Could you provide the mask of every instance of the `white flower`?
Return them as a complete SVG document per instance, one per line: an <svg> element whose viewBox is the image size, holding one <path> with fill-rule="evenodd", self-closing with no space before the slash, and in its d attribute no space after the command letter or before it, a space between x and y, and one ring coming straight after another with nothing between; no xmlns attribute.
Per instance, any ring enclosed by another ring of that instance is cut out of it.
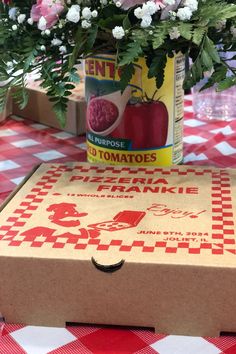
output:
<svg viewBox="0 0 236 354"><path fill-rule="evenodd" d="M90 19L92 16L91 11L89 7L85 7L82 11L82 15L84 19L89 20L90 20Z"/></svg>
<svg viewBox="0 0 236 354"><path fill-rule="evenodd" d="M13 67L13 62L12 61L8 61L6 64L9 69L12 69Z"/></svg>
<svg viewBox="0 0 236 354"><path fill-rule="evenodd" d="M175 0L163 0L163 4L167 6L171 6L175 5Z"/></svg>
<svg viewBox="0 0 236 354"><path fill-rule="evenodd" d="M125 32L123 28L124 27L118 26L116 26L112 31L113 37L117 39L121 39L125 36Z"/></svg>
<svg viewBox="0 0 236 354"><path fill-rule="evenodd" d="M141 19L142 18L144 14L143 15L143 11L141 7L137 7L134 11L134 15L139 19Z"/></svg>
<svg viewBox="0 0 236 354"><path fill-rule="evenodd" d="M188 7L192 12L196 11L198 8L198 0L185 0L184 3L184 5Z"/></svg>
<svg viewBox="0 0 236 354"><path fill-rule="evenodd" d="M146 28L150 26L152 21L152 17L150 16L145 16L142 18L141 25L142 28Z"/></svg>
<svg viewBox="0 0 236 354"><path fill-rule="evenodd" d="M67 53L67 50L66 46L60 46L59 49L59 51L63 54Z"/></svg>
<svg viewBox="0 0 236 354"><path fill-rule="evenodd" d="M45 31L45 35L49 36L51 32L49 29L46 29Z"/></svg>
<svg viewBox="0 0 236 354"><path fill-rule="evenodd" d="M14 31L17 30L18 26L17 28L17 25L13 25L12 27L12 31L13 29Z"/></svg>
<svg viewBox="0 0 236 354"><path fill-rule="evenodd" d="M46 28L47 23L46 19L42 16L41 16L38 22L38 29L42 31L44 31Z"/></svg>
<svg viewBox="0 0 236 354"><path fill-rule="evenodd" d="M98 14L97 10L93 10L91 13L92 17L96 18L98 15Z"/></svg>
<svg viewBox="0 0 236 354"><path fill-rule="evenodd" d="M190 20L192 16L192 12L189 7L182 7L184 8L179 8L177 12L177 17L182 21Z"/></svg>
<svg viewBox="0 0 236 354"><path fill-rule="evenodd" d="M169 32L169 35L171 40L176 39L178 39L180 37L180 33L177 27L173 27Z"/></svg>
<svg viewBox="0 0 236 354"><path fill-rule="evenodd" d="M60 46L62 43L62 41L57 38L54 38L51 42L52 46Z"/></svg>
<svg viewBox="0 0 236 354"><path fill-rule="evenodd" d="M24 14L20 14L17 18L18 23L20 24L24 22L26 17L26 15Z"/></svg>
<svg viewBox="0 0 236 354"><path fill-rule="evenodd" d="M118 7L118 8L122 6L120 5L122 5L120 1L116 1L115 5L116 3L116 7Z"/></svg>
<svg viewBox="0 0 236 354"><path fill-rule="evenodd" d="M8 15L11 20L15 21L16 19L17 12L17 8L15 7L13 7L9 9Z"/></svg>
<svg viewBox="0 0 236 354"><path fill-rule="evenodd" d="M33 19L32 18L28 18L27 21L27 22L29 25L33 25Z"/></svg>
<svg viewBox="0 0 236 354"><path fill-rule="evenodd" d="M151 16L155 14L158 10L159 9L159 5L155 5L157 4L153 1L148 1L141 6L143 7L138 7L134 10L134 14L138 19L142 19L141 23L141 27L145 28L151 25L152 20Z"/></svg>
<svg viewBox="0 0 236 354"><path fill-rule="evenodd" d="M100 0L100 3L103 5L107 5L107 2L109 1L105 0Z"/></svg>
<svg viewBox="0 0 236 354"><path fill-rule="evenodd" d="M68 11L66 16L67 20L74 23L78 23L80 19L80 6L78 5L72 5Z"/></svg>
<svg viewBox="0 0 236 354"><path fill-rule="evenodd" d="M45 51L46 49L47 48L43 45L41 45L40 49L42 50L40 51Z"/></svg>
<svg viewBox="0 0 236 354"><path fill-rule="evenodd" d="M81 23L82 28L85 28L86 29L91 27L91 23L89 21L85 20L84 19Z"/></svg>
<svg viewBox="0 0 236 354"><path fill-rule="evenodd" d="M150 16L154 14L158 11L159 7L159 5L158 5L153 1L147 1L147 2L143 4L142 9L144 16Z"/></svg>
<svg viewBox="0 0 236 354"><path fill-rule="evenodd" d="M171 20L175 20L177 15L175 11L169 11L169 17Z"/></svg>

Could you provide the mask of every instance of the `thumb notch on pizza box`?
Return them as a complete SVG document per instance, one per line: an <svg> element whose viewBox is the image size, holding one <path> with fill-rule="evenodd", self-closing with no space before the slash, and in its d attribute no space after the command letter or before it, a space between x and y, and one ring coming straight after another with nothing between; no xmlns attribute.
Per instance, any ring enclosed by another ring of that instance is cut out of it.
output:
<svg viewBox="0 0 236 354"><path fill-rule="evenodd" d="M103 264L99 262L93 257L92 256L91 261L95 268L99 270L100 271L107 273L113 273L121 269L125 262L125 261L126 260L122 259L117 262L112 262L109 264Z"/></svg>

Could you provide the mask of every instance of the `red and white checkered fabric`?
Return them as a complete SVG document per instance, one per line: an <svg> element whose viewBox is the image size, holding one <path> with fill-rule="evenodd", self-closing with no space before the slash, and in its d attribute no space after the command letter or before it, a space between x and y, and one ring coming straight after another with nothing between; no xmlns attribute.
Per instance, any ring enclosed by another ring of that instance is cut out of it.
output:
<svg viewBox="0 0 236 354"><path fill-rule="evenodd" d="M34 166L44 162L55 162L82 161L86 161L86 148L84 135L79 137L50 127L17 117L11 117L14 119L9 119L0 124L0 202L5 199L8 194L13 190L32 169Z"/></svg>
<svg viewBox="0 0 236 354"><path fill-rule="evenodd" d="M56 328L16 325L5 325L3 333L0 339L0 354L84 354L180 354L236 354L236 337L230 336L223 336L219 338L208 338L179 336L156 334L149 330L90 326L69 326L65 328Z"/></svg>
<svg viewBox="0 0 236 354"><path fill-rule="evenodd" d="M190 337L155 334L151 330L86 326L67 326L67 328L50 328L7 324L3 326L0 313L0 354L92 354L217 354L236 354L236 336L223 336L219 338L212 338ZM7 196L31 169L34 165L44 162L86 161L85 137L79 137L15 117L0 125L0 201L4 200ZM219 121L215 122L200 121L194 118L192 107L192 96L187 96L185 103L184 148L185 164L208 165L222 167L236 167L236 119L230 122Z"/></svg>
<svg viewBox="0 0 236 354"><path fill-rule="evenodd" d="M224 121L202 121L195 119L192 106L192 96L186 96L185 103L184 137L184 157L185 155L184 164L203 165L208 165L220 167L236 167L236 119L228 122Z"/></svg>

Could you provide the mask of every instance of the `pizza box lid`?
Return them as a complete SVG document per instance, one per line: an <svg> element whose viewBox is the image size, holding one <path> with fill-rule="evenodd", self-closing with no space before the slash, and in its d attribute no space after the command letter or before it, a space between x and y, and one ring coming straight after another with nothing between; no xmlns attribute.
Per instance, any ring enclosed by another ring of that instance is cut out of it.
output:
<svg viewBox="0 0 236 354"><path fill-rule="evenodd" d="M223 267L232 267L236 266L235 227L234 223L236 208L236 171L231 169L220 169L204 167L178 166L167 168L107 166L76 163L55 164L45 163L40 165L5 204L0 214L0 256L15 257L81 260L92 260L95 265L108 267L120 265L124 262L181 265Z"/></svg>

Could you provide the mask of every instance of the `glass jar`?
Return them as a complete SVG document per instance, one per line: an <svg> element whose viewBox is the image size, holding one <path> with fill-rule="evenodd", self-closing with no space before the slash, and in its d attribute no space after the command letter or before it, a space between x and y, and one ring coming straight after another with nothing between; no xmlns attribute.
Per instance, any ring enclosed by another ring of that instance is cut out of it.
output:
<svg viewBox="0 0 236 354"><path fill-rule="evenodd" d="M204 79L199 82L192 90L193 96L193 108L196 118L203 120L219 120L228 121L232 120L236 118L236 86L230 88L224 91L220 92L216 92L216 87L214 86L205 90L201 91L199 90L207 83L209 75L206 74ZM233 51L228 53L224 53L224 58L231 59L235 54ZM230 61L230 65L236 66L236 61Z"/></svg>

